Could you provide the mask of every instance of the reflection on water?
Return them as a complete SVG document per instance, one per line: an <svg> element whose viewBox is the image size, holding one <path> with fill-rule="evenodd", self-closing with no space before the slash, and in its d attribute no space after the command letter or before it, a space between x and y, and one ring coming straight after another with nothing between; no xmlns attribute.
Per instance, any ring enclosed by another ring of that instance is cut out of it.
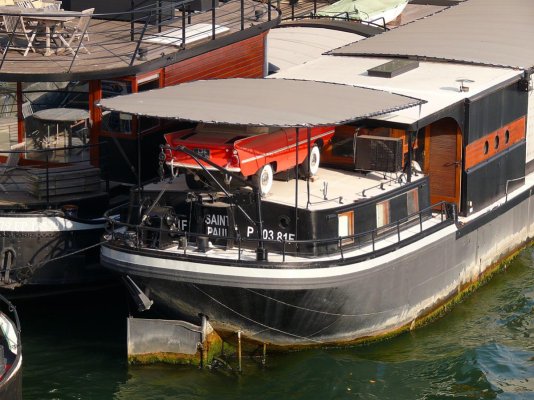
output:
<svg viewBox="0 0 534 400"><path fill-rule="evenodd" d="M125 361L125 318L128 313L127 296L120 288L18 303L23 326L24 366L24 399L31 399L221 399L450 399L534 399L534 248L522 252L507 269L444 317L427 327L384 342L362 347L306 351L288 354L269 355L266 369L256 360L246 360L242 375L227 371L213 371L162 365L129 368Z"/></svg>

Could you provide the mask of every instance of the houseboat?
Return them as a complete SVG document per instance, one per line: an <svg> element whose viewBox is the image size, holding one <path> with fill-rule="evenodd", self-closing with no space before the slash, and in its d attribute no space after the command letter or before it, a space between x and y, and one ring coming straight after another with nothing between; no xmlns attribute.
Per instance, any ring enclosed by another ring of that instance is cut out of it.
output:
<svg viewBox="0 0 534 400"><path fill-rule="evenodd" d="M237 77L257 78L266 75L266 35L270 28L278 24L281 13L269 3L260 3L251 0L147 2L131 7L137 2L39 1L14 3L8 0L0 8L0 41L2 48L0 59L0 260L0 289L20 289L23 285L33 292L37 286L84 284L106 277L98 263L99 251L98 247L105 223L103 216L105 210L129 199L130 188L155 177L158 169L150 160L157 154L165 132L169 130L166 121L150 118L139 118L112 112L103 112L94 106L95 101L120 94L137 93L198 79ZM187 127L180 123L172 128Z"/></svg>
<svg viewBox="0 0 534 400"><path fill-rule="evenodd" d="M320 167L315 175L301 173L297 160L292 174L271 165L275 175L270 191L263 195L255 182L212 161L212 153L200 145L162 146L158 164L171 170L171 178L143 187L127 209L109 211L123 215L120 221L112 219L100 254L105 267L127 276L133 291L146 307L152 304L171 317L199 325L207 322L224 338L282 349L359 343L387 337L427 323L484 281L520 249L530 243L534 234L533 191L534 129L531 73L534 67L532 9L531 1L468 0L427 18L339 48L301 65L291 65L263 81L197 82L171 88L101 100L102 110L141 116L222 124L228 126L271 126L297 129L289 158L304 150L309 162L313 147L310 130L320 126L335 126L334 136L320 147ZM179 152L195 160L203 173L203 187L188 188L184 175L198 171L174 164ZM515 21L493 35L501 21ZM263 163L267 154L258 151L255 157ZM183 100L196 95L189 105ZM208 104L202 110L195 104Z"/></svg>
<svg viewBox="0 0 534 400"><path fill-rule="evenodd" d="M22 349L20 333L20 324L15 307L4 297L0 295L1 308L0 313L0 398L14 400L22 400Z"/></svg>

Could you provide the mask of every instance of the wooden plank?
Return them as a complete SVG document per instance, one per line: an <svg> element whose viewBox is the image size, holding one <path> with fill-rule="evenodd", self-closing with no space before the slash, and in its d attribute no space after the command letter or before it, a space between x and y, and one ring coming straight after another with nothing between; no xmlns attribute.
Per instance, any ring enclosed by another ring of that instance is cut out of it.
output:
<svg viewBox="0 0 534 400"><path fill-rule="evenodd" d="M465 157L465 169L468 170L507 149L516 143L525 139L526 127L526 117L522 117L488 134L481 138L474 141L466 146ZM487 143L487 152L486 149L486 141ZM506 138L508 135L508 142Z"/></svg>

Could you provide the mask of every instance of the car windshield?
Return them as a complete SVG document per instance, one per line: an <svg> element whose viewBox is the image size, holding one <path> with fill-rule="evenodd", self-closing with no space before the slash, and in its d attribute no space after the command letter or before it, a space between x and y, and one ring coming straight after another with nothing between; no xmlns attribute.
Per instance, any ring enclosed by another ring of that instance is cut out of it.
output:
<svg viewBox="0 0 534 400"><path fill-rule="evenodd" d="M212 134L221 133L221 134L226 133L238 134L244 136L249 136L268 133L272 133L281 129L275 127L257 126L230 125L213 124L211 123L199 123L196 128L196 131L200 133L208 133Z"/></svg>

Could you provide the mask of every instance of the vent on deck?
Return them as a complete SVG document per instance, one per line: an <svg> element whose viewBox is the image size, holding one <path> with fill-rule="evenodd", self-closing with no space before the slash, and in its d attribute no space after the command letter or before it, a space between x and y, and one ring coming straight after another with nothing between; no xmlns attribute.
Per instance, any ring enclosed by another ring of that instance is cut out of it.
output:
<svg viewBox="0 0 534 400"><path fill-rule="evenodd" d="M391 78L416 68L419 66L419 62L415 60L400 59L396 59L386 63L372 68L367 71L369 76L383 77L387 78Z"/></svg>

